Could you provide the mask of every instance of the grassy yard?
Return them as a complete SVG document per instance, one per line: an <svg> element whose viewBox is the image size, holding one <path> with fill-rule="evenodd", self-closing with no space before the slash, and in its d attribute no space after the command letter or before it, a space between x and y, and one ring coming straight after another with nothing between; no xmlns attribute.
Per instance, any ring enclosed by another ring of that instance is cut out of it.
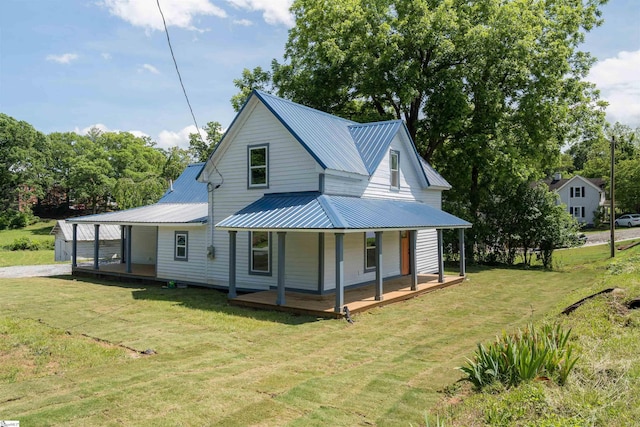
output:
<svg viewBox="0 0 640 427"><path fill-rule="evenodd" d="M41 265L54 263L54 250L24 251L11 251L4 248L18 238L26 237L32 240L50 242L54 242L54 236L49 234L55 224L55 220L46 220L21 229L9 230L0 230L0 267L23 265Z"/></svg>
<svg viewBox="0 0 640 427"><path fill-rule="evenodd" d="M25 425L154 425L298 426L421 425L425 412L441 407L445 390L462 376L457 369L472 353L478 341L487 341L505 329L510 330L558 313L563 308L602 286L607 270L607 246L561 251L557 255L558 272L495 268L471 269L465 283L356 316L354 323L228 307L225 294L205 289L176 289L65 278L0 279L0 419L18 419ZM139 354L153 348L155 355ZM626 252L640 253L638 247Z"/></svg>

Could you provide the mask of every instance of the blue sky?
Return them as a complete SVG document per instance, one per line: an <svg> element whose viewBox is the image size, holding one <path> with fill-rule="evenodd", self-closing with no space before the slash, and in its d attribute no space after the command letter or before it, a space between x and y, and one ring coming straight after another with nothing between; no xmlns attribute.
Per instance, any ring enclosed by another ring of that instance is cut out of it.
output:
<svg viewBox="0 0 640 427"><path fill-rule="evenodd" d="M155 0L62 0L1 0L0 5L0 112L28 122L42 132L73 131L82 133L95 124L105 130L119 130L148 135L163 147L188 145L188 133L195 130L171 59ZM233 84L244 68L252 68L259 65L268 69L272 58L282 59L288 30L294 21L287 11L291 0L160 0L185 86L200 126L215 119L226 128L235 115L229 100L237 91ZM612 0L603 8L605 24L588 34L583 49L592 52L599 60L589 77L602 90L602 97L609 102L608 119L640 127L640 0Z"/></svg>

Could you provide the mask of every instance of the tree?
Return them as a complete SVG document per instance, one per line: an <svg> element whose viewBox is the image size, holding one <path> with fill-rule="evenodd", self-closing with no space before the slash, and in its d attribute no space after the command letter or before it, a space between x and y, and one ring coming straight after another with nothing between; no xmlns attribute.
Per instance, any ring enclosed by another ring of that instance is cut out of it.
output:
<svg viewBox="0 0 640 427"><path fill-rule="evenodd" d="M208 122L202 129L207 133L206 141L203 140L200 134L196 133L191 133L189 136L189 152L194 160L198 162L205 162L209 157L224 134L222 130L222 125L216 121Z"/></svg>
<svg viewBox="0 0 640 427"><path fill-rule="evenodd" d="M167 182L170 180L175 180L189 164L191 159L189 151L182 149L177 146L175 146L163 152L166 158L166 160L163 166L161 175Z"/></svg>
<svg viewBox="0 0 640 427"><path fill-rule="evenodd" d="M617 206L623 211L628 212L640 212L640 156L633 159L622 160L616 164L616 181L615 185L616 201Z"/></svg>
<svg viewBox="0 0 640 427"><path fill-rule="evenodd" d="M297 23L290 31L283 63L272 62L272 83L279 95L318 109L359 121L394 118L403 119L422 156L440 169L453 186L445 201L445 207L474 222L479 218L481 201L491 195L495 188L510 184L514 175L520 180L538 179L559 162L560 148L566 141L580 139L581 123L598 123L603 114L593 85L583 81L594 59L577 49L586 32L598 24L600 0L561 0L550 2L483 0L474 1L384 0L327 2L322 0L296 0L291 7ZM471 230L469 244L473 244L475 230Z"/></svg>
<svg viewBox="0 0 640 427"><path fill-rule="evenodd" d="M272 77L271 73L262 69L262 67L258 66L251 70L244 68L242 74L242 78L233 80L234 85L241 91L231 98L231 103L235 111L238 112L242 107L251 93L254 89L261 90L268 90L271 86L271 81Z"/></svg>

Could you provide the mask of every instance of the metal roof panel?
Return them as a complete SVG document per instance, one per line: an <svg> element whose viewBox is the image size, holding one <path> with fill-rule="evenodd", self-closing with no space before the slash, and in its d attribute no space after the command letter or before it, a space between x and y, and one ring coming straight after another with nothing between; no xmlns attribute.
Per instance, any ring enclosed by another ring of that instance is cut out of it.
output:
<svg viewBox="0 0 640 427"><path fill-rule="evenodd" d="M361 156L369 175L373 174L377 168L387 151L393 138L400 127L401 121L396 120L392 121L363 124L356 124L349 126L350 133Z"/></svg>
<svg viewBox="0 0 640 427"><path fill-rule="evenodd" d="M146 206L126 210L68 219L67 223L112 224L174 224L207 223L208 207L208 203L158 203Z"/></svg>
<svg viewBox="0 0 640 427"><path fill-rule="evenodd" d="M207 183L198 182L196 179L204 163L194 163L187 166L185 169L172 185L173 189L169 188L158 202L159 203L208 203Z"/></svg>
<svg viewBox="0 0 640 427"><path fill-rule="evenodd" d="M101 225L99 233L100 240L120 240L121 236L120 226L117 225L106 224L102 226ZM73 237L73 229L72 224L60 219L53 228L50 233L55 235L59 231L61 232L65 241L72 241ZM95 238L95 228L90 224L78 224L77 231L77 241L93 241Z"/></svg>

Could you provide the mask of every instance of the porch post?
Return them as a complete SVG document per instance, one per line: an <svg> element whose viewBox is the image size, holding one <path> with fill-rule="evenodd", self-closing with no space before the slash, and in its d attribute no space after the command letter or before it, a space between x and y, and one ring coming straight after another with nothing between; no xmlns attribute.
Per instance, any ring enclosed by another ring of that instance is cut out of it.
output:
<svg viewBox="0 0 640 427"><path fill-rule="evenodd" d="M132 273L132 249L131 251L132 245L132 226L129 224L126 228L126 246L125 250L126 258L126 273Z"/></svg>
<svg viewBox="0 0 640 427"><path fill-rule="evenodd" d="M285 244L286 232L277 232L278 238L278 265L277 288L277 294L276 305L285 305Z"/></svg>
<svg viewBox="0 0 640 427"><path fill-rule="evenodd" d="M344 303L344 233L335 233L335 282L336 289L335 287L336 298L334 311L337 313L341 313Z"/></svg>
<svg viewBox="0 0 640 427"><path fill-rule="evenodd" d="M460 267L460 276L466 276L465 255L464 230L462 227L460 230L459 228L459 235Z"/></svg>
<svg viewBox="0 0 640 427"><path fill-rule="evenodd" d="M438 257L438 283L444 283L444 272L443 249L443 233L442 229L437 229L437 235Z"/></svg>
<svg viewBox="0 0 640 427"><path fill-rule="evenodd" d="M383 262L382 245L382 231L376 231L375 234L376 258L376 286L375 301L383 301L383 277L382 266Z"/></svg>
<svg viewBox="0 0 640 427"><path fill-rule="evenodd" d="M409 230L410 256L411 282L411 290L415 292L418 288L418 282L417 259L417 230Z"/></svg>
<svg viewBox="0 0 640 427"><path fill-rule="evenodd" d="M228 299L237 298L236 287L236 238L237 232L229 230L229 288Z"/></svg>
<svg viewBox="0 0 640 427"><path fill-rule="evenodd" d="M97 270L99 269L99 230L100 224L94 224L94 231L95 229L94 238L94 269Z"/></svg>
<svg viewBox="0 0 640 427"><path fill-rule="evenodd" d="M75 224L72 224L72 268L76 268L77 266L77 224L73 223Z"/></svg>
<svg viewBox="0 0 640 427"><path fill-rule="evenodd" d="M120 224L121 238L120 248L121 252L121 263L126 263L126 255L125 250L126 238L126 234L125 229L126 231L126 226Z"/></svg>

